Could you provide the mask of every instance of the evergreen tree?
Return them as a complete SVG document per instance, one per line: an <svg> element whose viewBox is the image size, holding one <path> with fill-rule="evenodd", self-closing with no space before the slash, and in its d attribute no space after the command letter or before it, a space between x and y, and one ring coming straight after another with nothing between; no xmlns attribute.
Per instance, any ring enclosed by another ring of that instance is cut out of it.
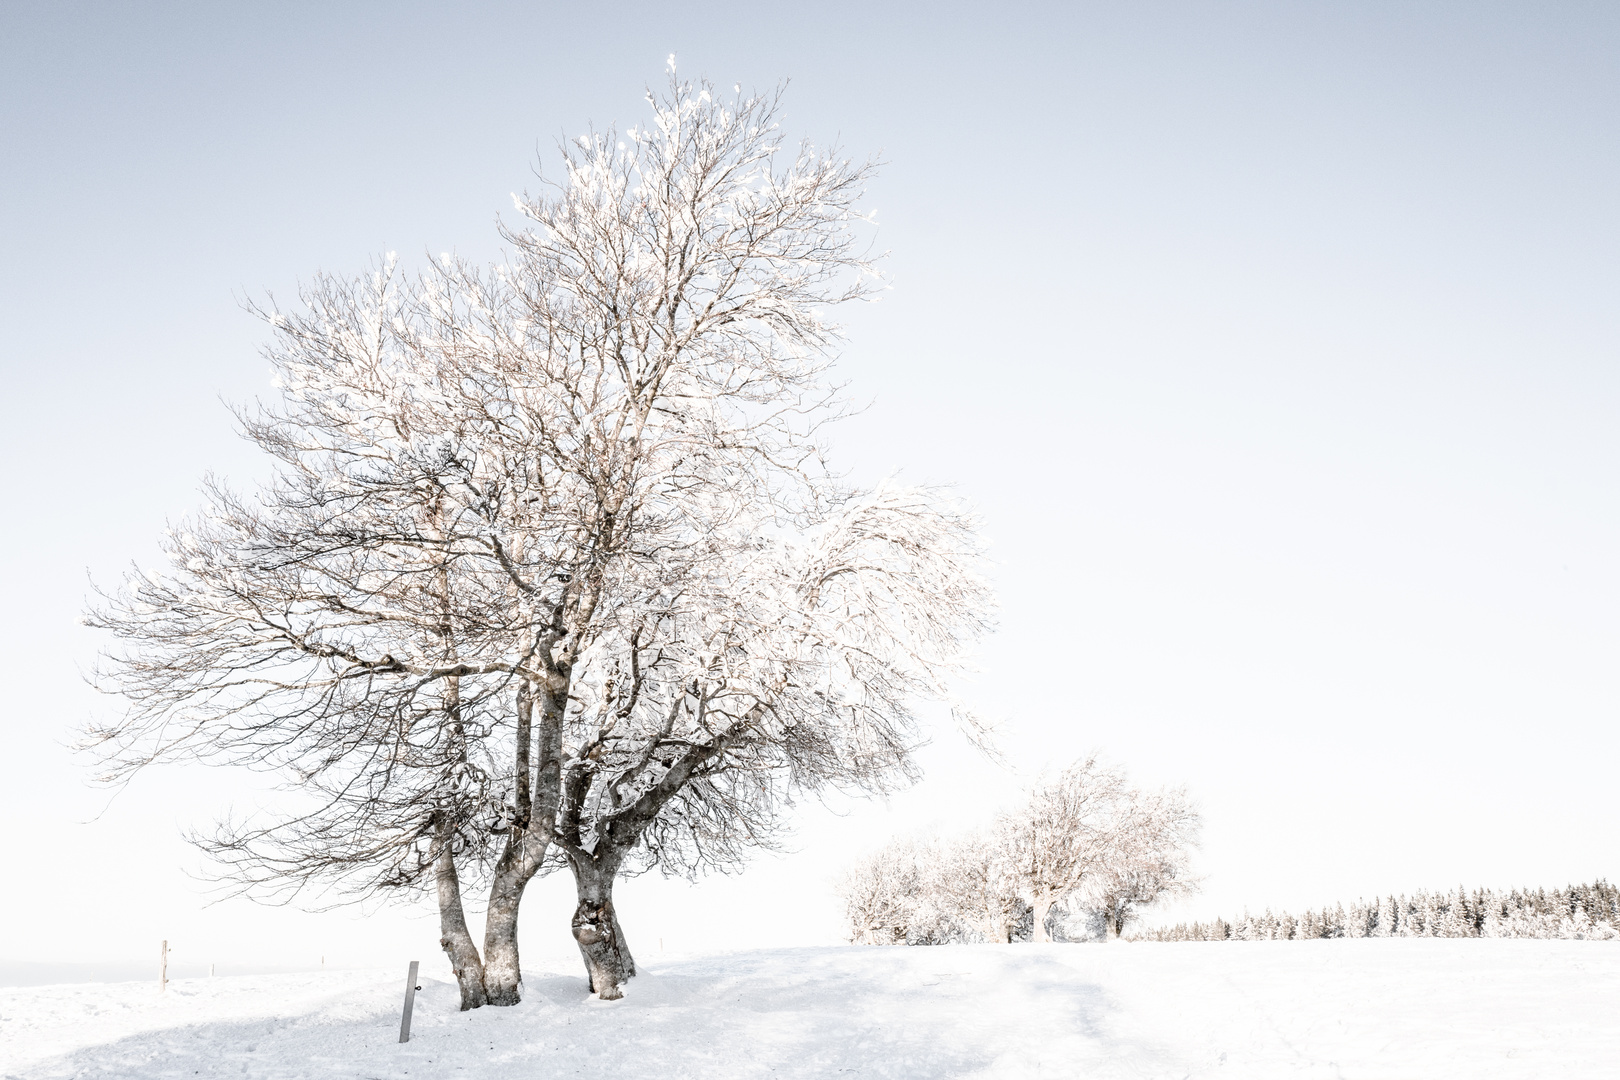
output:
<svg viewBox="0 0 1620 1080"><path fill-rule="evenodd" d="M1454 894L1418 891L1410 897L1391 895L1320 910L1308 909L1300 916L1267 910L1258 918L1246 912L1238 921L1182 924L1142 935L1153 940L1296 940L1351 937L1528 938L1596 940L1620 940L1620 890L1601 879L1591 884L1572 885L1562 889L1514 889L1505 894L1483 889L1458 888Z"/></svg>

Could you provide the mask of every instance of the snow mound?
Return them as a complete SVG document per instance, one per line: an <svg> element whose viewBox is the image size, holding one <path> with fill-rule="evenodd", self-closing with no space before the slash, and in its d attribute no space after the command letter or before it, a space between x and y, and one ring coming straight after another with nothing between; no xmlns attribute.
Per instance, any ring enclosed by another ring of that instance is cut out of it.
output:
<svg viewBox="0 0 1620 1080"><path fill-rule="evenodd" d="M212 1077L292 1078L609 1076L614 1077L1170 1078L1463 1077L1609 1077L1620 1052L1620 947L1598 941L1361 940L1357 941L786 949L648 964L619 1003L589 1000L579 974L533 972L522 1006L457 1013L455 988L447 980L423 978L409 1044L396 1043L405 972L339 972L185 980L160 995L152 983L82 984L0 990L0 1077Z"/></svg>

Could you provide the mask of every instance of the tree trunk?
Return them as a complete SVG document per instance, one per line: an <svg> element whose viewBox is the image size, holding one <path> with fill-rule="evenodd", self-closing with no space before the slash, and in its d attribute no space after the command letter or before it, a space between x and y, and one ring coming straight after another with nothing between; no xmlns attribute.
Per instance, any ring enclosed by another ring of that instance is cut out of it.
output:
<svg viewBox="0 0 1620 1080"><path fill-rule="evenodd" d="M1032 940L1037 943L1050 943L1051 939L1046 926L1047 918L1053 906L1053 902L1049 900L1036 900L1031 903L1033 921Z"/></svg>
<svg viewBox="0 0 1620 1080"><path fill-rule="evenodd" d="M1122 935L1124 925L1129 917L1129 905L1114 898L1106 898L1102 907L1105 935L1105 940L1115 940Z"/></svg>
<svg viewBox="0 0 1620 1080"><path fill-rule="evenodd" d="M519 909L524 890L544 861L551 824L549 816L532 829L521 829L514 824L513 833L496 866L486 917L484 978L490 1004L503 1006L519 1004L521 975L517 934Z"/></svg>
<svg viewBox="0 0 1620 1080"><path fill-rule="evenodd" d="M590 989L601 1000L614 1000L623 997L622 984L634 975L634 965L613 907L612 892L617 867L616 860L603 864L595 860L571 859L575 875L578 903L571 922L573 934L581 952L590 982Z"/></svg>
<svg viewBox="0 0 1620 1080"><path fill-rule="evenodd" d="M460 1008L465 1011L487 1004L483 965L466 923L462 904L458 877L448 838L439 842L436 863L436 879L441 925L441 945L449 959L460 990Z"/></svg>
<svg viewBox="0 0 1620 1080"><path fill-rule="evenodd" d="M724 735L708 745L694 746L668 768L653 787L597 827L593 851L586 851L580 843L580 815L592 774L584 766L559 771L558 840L567 854L575 878L578 901L571 925L585 964L592 992L600 999L612 1000L622 997L622 984L635 974L635 966L612 902L612 890L622 858L640 841L643 831L700 766L724 751Z"/></svg>
<svg viewBox="0 0 1620 1080"><path fill-rule="evenodd" d="M521 874L517 858L510 858L504 853L497 866L486 915L484 954L485 958L484 979L488 1004L500 1006L516 1005L521 999L521 970L518 947L517 926L521 895L528 876Z"/></svg>
<svg viewBox="0 0 1620 1080"><path fill-rule="evenodd" d="M484 979L489 1004L503 1006L519 1004L521 997L521 970L517 936L518 916L523 892L543 863L555 821L558 785L553 774L561 731L551 708L544 710L540 727L538 805L531 805L529 786L529 739L532 704L526 686L519 691L517 759L517 816L495 868L486 917Z"/></svg>
<svg viewBox="0 0 1620 1080"><path fill-rule="evenodd" d="M440 912L441 946L449 959L460 990L460 1007L464 1012L487 1004L483 965L466 923L458 875L454 859L455 819L442 808L435 814L433 839L436 884ZM466 763L465 733L462 725L459 677L450 675L443 685L445 715L448 720L454 761ZM441 559L438 566L438 581L443 609L443 623L439 629L448 659L456 656L447 564ZM437 521L440 507L435 503L434 516Z"/></svg>

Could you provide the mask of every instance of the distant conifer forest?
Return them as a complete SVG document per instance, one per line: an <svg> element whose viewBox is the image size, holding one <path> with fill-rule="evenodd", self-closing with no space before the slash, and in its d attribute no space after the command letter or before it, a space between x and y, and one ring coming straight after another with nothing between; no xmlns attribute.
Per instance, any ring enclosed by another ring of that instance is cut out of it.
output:
<svg viewBox="0 0 1620 1080"><path fill-rule="evenodd" d="M1234 922L1222 919L1143 930L1134 935L1140 941L1292 940L1334 938L1422 937L1435 938L1512 938L1620 940L1620 888L1601 879L1592 884L1573 885L1563 889L1495 891L1483 889L1390 896L1308 911L1298 916L1288 913L1245 914Z"/></svg>

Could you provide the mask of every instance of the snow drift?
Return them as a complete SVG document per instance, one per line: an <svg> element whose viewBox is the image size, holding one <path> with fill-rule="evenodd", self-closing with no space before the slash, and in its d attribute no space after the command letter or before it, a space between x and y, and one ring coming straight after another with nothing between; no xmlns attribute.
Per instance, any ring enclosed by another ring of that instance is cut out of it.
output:
<svg viewBox="0 0 1620 1080"><path fill-rule="evenodd" d="M425 978L410 1044L396 1043L405 970L184 980L161 996L150 982L0 989L0 1076L43 1080L58 1077L195 1077L329 1078L477 1076L491 1080L524 1077L1051 1077L1410 1077L1441 1078L1594 1077L1613 1075L1620 1043L1620 946L1604 942L1381 939L1227 945L1200 943L791 949L648 964L621 1002L592 1000L580 975L531 972L522 1005L460 1013L453 983Z"/></svg>

